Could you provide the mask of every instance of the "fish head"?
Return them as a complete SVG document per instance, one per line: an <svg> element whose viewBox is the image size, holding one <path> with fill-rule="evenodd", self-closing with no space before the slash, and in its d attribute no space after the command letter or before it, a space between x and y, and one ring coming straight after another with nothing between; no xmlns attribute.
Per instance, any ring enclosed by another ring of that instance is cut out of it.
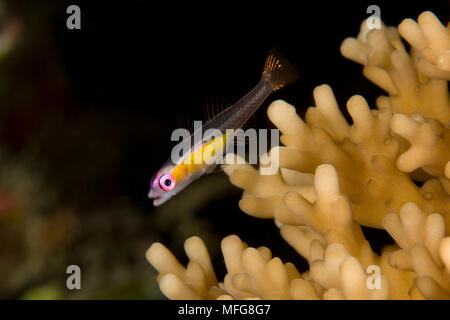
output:
<svg viewBox="0 0 450 320"><path fill-rule="evenodd" d="M165 165L155 174L151 180L148 196L150 199L154 199L153 202L154 206L158 206L162 204L168 200L176 194L177 182L173 174L173 166Z"/></svg>
<svg viewBox="0 0 450 320"><path fill-rule="evenodd" d="M176 165L172 163L167 163L155 174L151 180L149 194L148 192L148 197L153 200L153 206L160 206L174 196L192 182L194 175L185 175L180 177L179 171L180 168Z"/></svg>

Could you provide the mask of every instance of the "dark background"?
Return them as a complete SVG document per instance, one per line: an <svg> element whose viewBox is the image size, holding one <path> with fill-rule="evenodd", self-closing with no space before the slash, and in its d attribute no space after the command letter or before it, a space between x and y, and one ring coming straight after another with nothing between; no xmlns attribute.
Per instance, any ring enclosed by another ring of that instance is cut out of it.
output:
<svg viewBox="0 0 450 320"><path fill-rule="evenodd" d="M17 273L17 279L0 290L0 298L161 298L156 283L154 270L144 259L145 250L155 241L163 241L184 263L183 242L186 237L200 234L210 249L221 279L225 272L219 253L221 239L228 234L237 234L251 246L269 246L275 255L306 269L305 263L281 238L272 220L259 220L243 214L238 207L241 191L231 185L222 172L202 178L160 208L155 209L147 196L150 178L169 157L171 148L170 136L179 118L203 119L204 100L208 97L221 97L227 101L236 101L258 82L266 54L271 47L277 47L300 69L302 79L270 96L257 113L257 127L270 127L265 111L270 102L280 98L294 105L301 115L313 104L312 91L315 86L326 83L332 87L342 109L353 94L363 94L372 106L380 91L362 77L360 66L342 57L339 52L340 43L347 37L357 35L361 22L370 15L365 11L370 4L380 5L382 20L388 25L397 25L405 18L416 18L422 11L431 10L443 21L449 21L448 1L424 1L418 4L409 1L369 2L352 3L336 1L247 2L216 1L205 5L195 2L109 1L74 1L6 1L8 14L21 21L22 31L14 49L0 64L0 140L4 167L13 163L28 181L39 181L40 189L34 188L25 196L27 205L20 205L24 200L14 194L16 189L5 184L5 193L18 204L1 221L4 241L0 248L0 271L5 280ZM70 264L80 265L83 271L83 291L69 293L65 287L65 267ZM81 6L82 30L68 30L66 9L71 3ZM366 230L374 247L378 249L389 240L382 231Z"/></svg>

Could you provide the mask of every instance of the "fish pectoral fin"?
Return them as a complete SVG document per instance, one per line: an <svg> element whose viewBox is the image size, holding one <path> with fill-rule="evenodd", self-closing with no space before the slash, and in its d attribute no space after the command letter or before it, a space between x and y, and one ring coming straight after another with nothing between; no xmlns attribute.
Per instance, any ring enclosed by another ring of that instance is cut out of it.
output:
<svg viewBox="0 0 450 320"><path fill-rule="evenodd" d="M205 173L209 174L212 173L216 173L221 172L223 171L221 167L221 166L216 165L212 165L211 167L207 169Z"/></svg>

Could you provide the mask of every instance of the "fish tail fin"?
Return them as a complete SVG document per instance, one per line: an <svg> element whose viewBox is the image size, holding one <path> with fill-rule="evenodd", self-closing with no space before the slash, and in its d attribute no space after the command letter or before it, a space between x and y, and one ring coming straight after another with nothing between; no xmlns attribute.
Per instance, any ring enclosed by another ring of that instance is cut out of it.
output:
<svg viewBox="0 0 450 320"><path fill-rule="evenodd" d="M264 70L262 75L262 79L268 80L273 86L273 91L276 91L285 86L290 84L295 81L299 78L299 73L296 67L279 52L276 48L272 48L269 52L266 60Z"/></svg>

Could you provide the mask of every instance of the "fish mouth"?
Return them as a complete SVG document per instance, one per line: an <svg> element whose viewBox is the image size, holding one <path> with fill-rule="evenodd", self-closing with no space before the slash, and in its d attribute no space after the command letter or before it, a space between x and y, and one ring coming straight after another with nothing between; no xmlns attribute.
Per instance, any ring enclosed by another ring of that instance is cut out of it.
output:
<svg viewBox="0 0 450 320"><path fill-rule="evenodd" d="M149 200L150 199L155 199L153 200L153 204L156 208L157 207L161 205L169 199L171 197L168 195L162 195L153 193L150 191L148 195Z"/></svg>
<svg viewBox="0 0 450 320"><path fill-rule="evenodd" d="M164 202L166 201L160 201L163 199L158 198L154 199L153 204L155 207L161 206L160 205Z"/></svg>
<svg viewBox="0 0 450 320"><path fill-rule="evenodd" d="M154 199L153 202L153 204L155 207L160 205L159 201L158 201L161 196L162 195L155 194L154 192L150 191L148 194L148 198L150 199Z"/></svg>
<svg viewBox="0 0 450 320"><path fill-rule="evenodd" d="M155 199L159 197L161 195L158 195L154 193L151 191L148 193L148 198L151 199Z"/></svg>

